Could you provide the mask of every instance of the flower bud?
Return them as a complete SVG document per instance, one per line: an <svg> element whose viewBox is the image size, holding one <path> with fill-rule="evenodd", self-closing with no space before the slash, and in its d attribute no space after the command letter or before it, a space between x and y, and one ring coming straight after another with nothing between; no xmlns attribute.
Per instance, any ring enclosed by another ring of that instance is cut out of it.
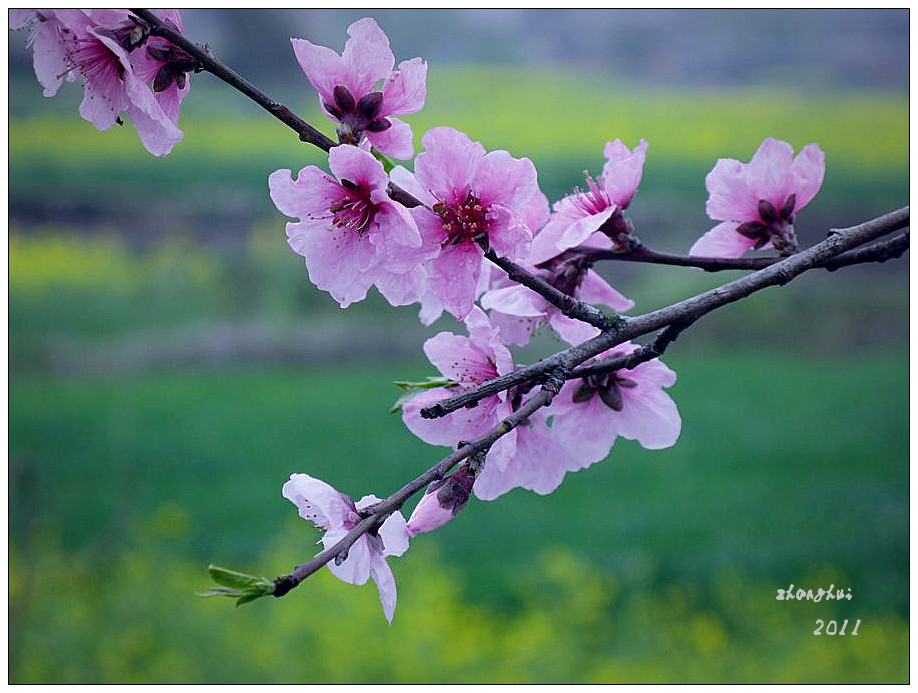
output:
<svg viewBox="0 0 918 693"><path fill-rule="evenodd" d="M406 528L410 537L421 533L433 531L443 526L464 508L468 501L476 475L466 467L462 467L453 474L431 484L409 518Z"/></svg>

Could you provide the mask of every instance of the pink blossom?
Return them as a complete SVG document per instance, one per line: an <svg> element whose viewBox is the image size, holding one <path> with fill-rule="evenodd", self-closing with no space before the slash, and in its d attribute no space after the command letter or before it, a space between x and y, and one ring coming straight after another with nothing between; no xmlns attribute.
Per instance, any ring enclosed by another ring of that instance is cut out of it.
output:
<svg viewBox="0 0 918 693"><path fill-rule="evenodd" d="M43 89L44 96L50 97L56 94L65 76L70 82L75 79L69 58L76 46L76 36L68 27L79 15L84 14L80 10L66 9L57 10L43 9L9 9L10 29L29 28L29 35L25 45L33 49L33 65L36 76Z"/></svg>
<svg viewBox="0 0 918 693"><path fill-rule="evenodd" d="M334 178L315 166L304 167L294 182L288 169L277 170L269 176L270 196L280 211L300 221L287 223L288 241L293 249L304 257L310 279L316 286L330 293L343 308L366 297L369 287L375 285L392 305L404 305L418 301L424 287L424 273L420 264L433 253L423 246L414 220L405 208L391 200L386 193L388 181L383 165L368 152L356 146L341 145L329 151L329 164Z"/></svg>
<svg viewBox="0 0 918 693"><path fill-rule="evenodd" d="M690 255L714 257L737 258L753 248L776 248L785 254L796 250L797 242L793 227L794 215L812 200L822 185L825 169L825 155L816 143L806 145L795 158L790 143L767 137L748 164L732 159L720 159L706 178L706 186L709 193L706 208L709 217L722 222L698 239L690 250Z"/></svg>
<svg viewBox="0 0 918 693"><path fill-rule="evenodd" d="M546 411L552 417L551 428L553 438L583 468L601 460L607 456L617 436L638 441L646 449L659 449L672 446L678 438L681 428L681 420L674 402L662 389L674 385L676 375L657 358L640 364L629 370L624 369L567 381ZM599 355L588 363L626 355L638 347L629 343L625 343Z"/></svg>
<svg viewBox="0 0 918 693"><path fill-rule="evenodd" d="M474 486L475 495L481 500L490 501L515 488L524 488L544 496L554 491L561 483L567 471L582 467L570 453L559 444L547 423L547 412L543 409L536 412L509 434L514 436L515 444L512 453L496 461L487 457Z"/></svg>
<svg viewBox="0 0 918 693"><path fill-rule="evenodd" d="M443 331L424 342L424 351L431 363L451 382L451 386L426 390L402 405L402 418L409 430L427 443L452 447L464 440L472 440L485 434L510 412L506 392L484 398L473 407L461 409L436 419L425 419L420 414L420 410L450 396L512 371L514 366L512 357L485 314L475 306L464 321L470 336L466 337Z"/></svg>
<svg viewBox="0 0 918 693"><path fill-rule="evenodd" d="M467 505L476 474L463 464L456 472L430 484L409 519L406 527L409 537L438 529L447 523Z"/></svg>
<svg viewBox="0 0 918 693"><path fill-rule="evenodd" d="M434 294L446 311L461 320L472 309L480 276L484 252L489 249L510 259L524 258L529 252L533 232L526 223L544 219L548 204L538 188L536 169L529 159L515 159L506 151L486 152L480 143L471 141L465 134L451 128L439 127L426 132L422 140L426 151L416 156L414 182L408 184L408 192L417 191L424 205L411 210L426 245L441 249L439 255L427 264L428 290ZM401 185L399 176L394 181Z"/></svg>
<svg viewBox="0 0 918 693"><path fill-rule="evenodd" d="M125 113L132 120L145 147L154 155L163 156L183 137L181 132L163 109L150 88L136 73L129 54L146 40L143 29L126 10L96 9L91 15L79 10L36 11L33 21L39 22L32 37L35 50L36 73L47 95L54 95L65 73L71 80L75 74L84 77L84 97L79 110L82 117L102 131L121 121L120 114ZM10 18L15 23L26 21L20 12Z"/></svg>
<svg viewBox="0 0 918 693"><path fill-rule="evenodd" d="M347 553L347 558L339 563L333 560L327 564L332 573L344 582L357 585L365 584L371 576L377 586L385 617L391 623L396 606L397 594L394 576L385 559L389 556L400 556L407 550L409 538L404 517L397 510L387 518L375 533L366 533L356 540ZM281 494L297 506L300 516L312 522L316 527L325 531L322 541L326 550L331 548L347 535L362 519L360 512L379 502L379 498L372 495L364 496L357 503L328 484L305 474L293 474L283 487Z"/></svg>
<svg viewBox="0 0 918 693"><path fill-rule="evenodd" d="M632 152L619 140L605 143L604 154L607 160L597 182L586 174L587 191L577 190L553 205L553 214L534 244L532 261L538 263L565 250L582 244L601 229L614 243L607 240L601 242L605 248L612 245L625 246L632 229L630 222L622 213L628 207L641 181L648 143L642 139Z"/></svg>
<svg viewBox="0 0 918 693"><path fill-rule="evenodd" d="M399 70L392 72L395 61L386 35L372 18L363 18L348 27L349 38L341 55L326 47L315 45L304 39L291 38L296 57L308 80L319 93L321 103L326 113L341 124L338 130L342 142L357 144L362 134L381 152L401 160L410 159L413 153L412 133L408 124L391 116L415 113L423 107L426 96L426 62L418 58L400 63Z"/></svg>

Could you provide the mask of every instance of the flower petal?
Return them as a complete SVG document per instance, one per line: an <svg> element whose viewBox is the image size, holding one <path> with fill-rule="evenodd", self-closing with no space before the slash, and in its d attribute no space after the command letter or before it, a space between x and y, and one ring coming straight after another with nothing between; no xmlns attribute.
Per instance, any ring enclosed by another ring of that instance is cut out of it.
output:
<svg viewBox="0 0 918 693"><path fill-rule="evenodd" d="M300 516L312 522L318 527L325 530L340 528L349 517L354 507L352 500L326 483L306 474L292 474L290 478L284 485L282 489L282 496L296 505Z"/></svg>
<svg viewBox="0 0 918 693"><path fill-rule="evenodd" d="M739 223L732 221L726 221L719 224L707 232L694 243L689 252L690 256L720 258L739 258L756 246L756 241L736 232Z"/></svg>

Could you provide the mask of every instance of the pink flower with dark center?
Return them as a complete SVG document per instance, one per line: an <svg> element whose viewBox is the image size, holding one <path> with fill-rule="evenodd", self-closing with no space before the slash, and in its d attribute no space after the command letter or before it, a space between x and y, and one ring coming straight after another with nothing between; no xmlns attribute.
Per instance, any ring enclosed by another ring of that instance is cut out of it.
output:
<svg viewBox="0 0 918 693"><path fill-rule="evenodd" d="M551 425L552 437L582 469L605 458L617 437L636 440L646 449L659 449L672 446L678 438L681 428L681 419L674 402L662 389L674 385L676 374L656 358L640 364L629 370L622 369L567 381L546 411L552 418ZM637 348L628 342L599 355L584 365L607 359L627 355Z"/></svg>
<svg viewBox="0 0 918 693"><path fill-rule="evenodd" d="M452 447L465 440L472 440L486 433L510 412L506 392L481 399L474 407L461 409L438 419L425 419L420 414L420 410L450 396L512 371L514 366L512 357L485 314L475 306L464 321L469 333L468 338L443 331L424 343L424 351L430 361L450 382L450 386L425 390L402 405L402 418L409 430L427 443ZM502 445L495 444L499 450Z"/></svg>
<svg viewBox="0 0 918 693"><path fill-rule="evenodd" d="M329 164L334 178L315 166L304 167L294 182L288 169L277 170L269 176L269 186L272 199L280 211L301 221L287 223L288 241L293 249L304 257L310 279L317 287L330 293L343 308L365 298L370 286L375 285L391 305L404 305L418 301L424 288L424 274L421 263L432 255L431 249L422 247L417 227L406 209L387 196L388 179L381 163L364 149L342 144L329 152Z"/></svg>
<svg viewBox="0 0 918 693"><path fill-rule="evenodd" d="M400 63L399 70L393 72L394 60L387 37L372 18L363 18L348 27L349 38L341 55L326 47L315 45L303 39L291 38L296 57L308 80L319 93L322 107L329 116L340 123L338 134L342 142L357 144L364 135L378 151L398 159L410 159L413 153L412 133L408 124L391 116L410 114L422 109L426 96L426 62L418 58Z"/></svg>
<svg viewBox="0 0 918 693"><path fill-rule="evenodd" d="M790 254L798 248L793 224L796 213L812 200L822 185L825 169L825 155L816 143L806 145L795 158L790 143L767 137L748 164L732 159L720 159L705 179L709 195L706 208L709 217L722 222L698 239L689 251L690 255L713 257L738 258L753 249L774 247L783 254Z"/></svg>
<svg viewBox="0 0 918 693"><path fill-rule="evenodd" d="M538 256L536 262L540 262L565 250L582 244L589 239L602 247L618 246L626 249L632 240L633 227L623 212L629 205L641 181L648 143L642 139L632 152L619 139L606 143L604 150L606 161L599 179L595 181L589 174L585 174L587 191L578 190L554 204L552 217L538 236L538 249L535 244L533 250ZM590 238L599 230L609 238L598 240Z"/></svg>
<svg viewBox="0 0 918 693"><path fill-rule="evenodd" d="M426 150L416 157L414 176L403 171L392 178L400 186L405 177L408 191L416 193L423 205L411 210L426 245L439 249L440 253L427 264L428 290L434 294L447 312L461 320L468 314L474 302L484 253L491 248L499 255L513 259L524 258L529 252L532 234L527 222L542 219L547 211L547 203L538 188L536 169L530 160L513 158L507 151L486 152L480 143L471 141L465 134L451 128L439 127L428 131L421 140Z"/></svg>
<svg viewBox="0 0 918 693"><path fill-rule="evenodd" d="M135 72L129 56L146 38L144 30L126 10L97 9L90 16L81 11L57 11L55 15L67 33L67 52L68 72L84 76L84 97L79 109L82 117L92 123L101 131L121 122L120 113L125 112L134 124L142 142L148 151L158 156L165 156L182 137L182 133L163 110L150 88Z"/></svg>
<svg viewBox="0 0 918 693"><path fill-rule="evenodd" d="M393 574L385 559L389 556L401 556L408 548L409 538L404 517L396 510L373 532L368 532L357 539L347 552L347 559L330 561L327 565L333 574L344 582L357 585L363 585L372 577L377 586L385 617L391 624L397 601L397 590ZM374 495L365 496L355 503L351 498L322 481L305 474L293 474L283 487L281 494L297 506L300 516L312 522L316 527L325 531L322 542L326 550L331 548L346 536L364 517L360 513L381 501Z"/></svg>

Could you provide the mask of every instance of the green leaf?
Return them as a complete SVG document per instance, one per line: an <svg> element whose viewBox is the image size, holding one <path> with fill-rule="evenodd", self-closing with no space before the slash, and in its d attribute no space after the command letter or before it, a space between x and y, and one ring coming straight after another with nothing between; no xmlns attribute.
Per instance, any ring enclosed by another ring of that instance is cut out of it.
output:
<svg viewBox="0 0 918 693"><path fill-rule="evenodd" d="M371 150L372 155L383 164L385 172L389 174L396 164L390 159L383 154L378 152L375 148Z"/></svg>
<svg viewBox="0 0 918 693"><path fill-rule="evenodd" d="M263 577L253 576L217 566L209 565L208 570L211 577L219 586L197 595L203 597L217 597L221 596L236 599L236 606L249 602L264 596L273 595L275 590L274 582Z"/></svg>
<svg viewBox="0 0 918 693"><path fill-rule="evenodd" d="M458 384L442 376L436 377L428 376L425 381L394 381L394 384L404 391L397 399L390 409L390 413L395 413L399 411L404 403L423 390L440 387L455 388Z"/></svg>
<svg viewBox="0 0 918 693"><path fill-rule="evenodd" d="M245 588L266 583L268 582L267 578L254 576L235 571L211 564L208 567L208 572L212 580L218 584L226 587L235 588Z"/></svg>

